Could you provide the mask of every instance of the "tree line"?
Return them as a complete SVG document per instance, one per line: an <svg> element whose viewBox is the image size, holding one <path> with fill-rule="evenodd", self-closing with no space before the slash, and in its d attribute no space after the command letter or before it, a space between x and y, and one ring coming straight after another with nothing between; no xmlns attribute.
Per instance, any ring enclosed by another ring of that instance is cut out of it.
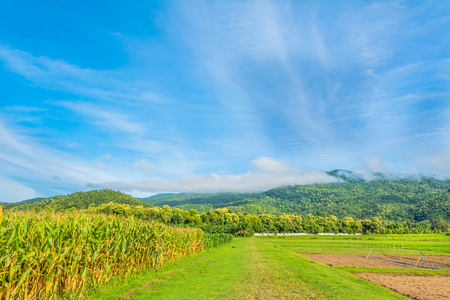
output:
<svg viewBox="0 0 450 300"><path fill-rule="evenodd" d="M4 204L4 208L10 210L49 211L56 211L73 210L130 216L147 220L153 220L169 225L199 227L210 233L230 233L236 235L245 235L257 232L261 233L265 232L278 233L288 232L323 233L405 233L447 232L449 226L450 204L450 192L438 193L444 182L431 181L424 186L415 182L415 189L425 189L421 194L438 195L421 201L417 199L407 201L417 203L414 207L417 218L403 219L390 218L382 214L365 214L369 217L358 217L358 214L334 214L332 209L328 210L326 205L319 205L327 202L325 195L326 190L330 199L336 197L344 197L338 193L332 195L327 185L295 186L280 188L269 191L262 199L261 208L286 205L295 207L296 195L303 193L310 196L309 201L317 204L313 214L309 209L302 210L299 208L293 211L303 213L282 213L276 210L256 209L251 199L241 199L242 206L232 206L216 208L200 211L194 208L184 209L178 207L172 208L167 205L160 207L145 203L129 195L108 189L74 193L66 196L57 196L46 199L35 199L18 203ZM369 194L376 194L378 189L388 183L375 182L368 185L375 190ZM324 192L319 195L323 195L325 199L320 200L318 196L313 196L321 188ZM219 201L223 201L225 195L214 194L214 198ZM388 184L404 189L408 189L395 181ZM279 202L267 195L283 197L285 201ZM346 186L364 195L360 188ZM352 206L352 202L348 200L342 206ZM242 210L242 207L251 207L250 211ZM185 196L177 195L178 202ZM165 195L158 199L170 197L172 195ZM207 200L208 196L204 195L202 201ZM345 188L345 184L341 184L341 188ZM319 211L318 207L322 207L323 211ZM432 184L436 185L433 189Z"/></svg>
<svg viewBox="0 0 450 300"><path fill-rule="evenodd" d="M394 222L380 219L376 217L368 219L358 219L351 217L338 218L324 212L320 215L283 214L279 215L267 214L254 214L235 212L227 208L220 208L203 213L199 213L196 209L184 210L177 208L171 208L166 205L162 207L152 207L132 206L124 204L109 203L87 209L85 212L121 215L127 217L134 217L147 220L152 220L169 225L179 226L198 227L209 233L227 233L244 236L251 235L256 232L261 233L357 233L367 234L372 233L386 234L427 233L448 232L450 225L448 221L441 219L431 222L427 221L417 222L408 221L402 222Z"/></svg>
<svg viewBox="0 0 450 300"><path fill-rule="evenodd" d="M450 181L445 181L428 178L421 178L420 180L414 179L390 180L386 179L338 183L287 186L273 189L263 193L257 194L166 194L140 199L145 202L157 206L167 205L186 210L197 209L201 214L219 208L228 208L236 212L255 214L295 214L300 212L304 215L310 214L319 215L324 211L341 218L349 216L360 219L370 219L374 217L403 223L407 221L420 222L425 220L450 219Z"/></svg>

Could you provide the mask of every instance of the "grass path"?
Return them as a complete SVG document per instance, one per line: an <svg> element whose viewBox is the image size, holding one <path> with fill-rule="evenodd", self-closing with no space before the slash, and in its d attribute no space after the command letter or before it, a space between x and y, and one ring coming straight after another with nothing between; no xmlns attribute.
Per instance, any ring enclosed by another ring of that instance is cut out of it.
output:
<svg viewBox="0 0 450 300"><path fill-rule="evenodd" d="M290 250L279 246L276 240L271 240L255 238L235 239L233 242L169 265L157 272L150 272L125 281L119 279L114 282L115 286L92 295L86 299L408 299L384 288L356 277L345 271L322 265L314 264Z"/></svg>

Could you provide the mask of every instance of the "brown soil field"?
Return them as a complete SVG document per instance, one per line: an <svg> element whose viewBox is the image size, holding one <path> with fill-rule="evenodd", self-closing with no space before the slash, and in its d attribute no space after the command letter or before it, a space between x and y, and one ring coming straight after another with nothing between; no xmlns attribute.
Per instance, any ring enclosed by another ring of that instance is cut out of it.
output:
<svg viewBox="0 0 450 300"><path fill-rule="evenodd" d="M431 276L417 276L393 274L365 273L354 274L366 280L369 280L377 284L387 287L393 291L401 294L413 299L435 300L436 299L450 299L450 277L437 275Z"/></svg>
<svg viewBox="0 0 450 300"><path fill-rule="evenodd" d="M412 299L450 299L450 276L443 276L439 275L429 276L422 276L395 274L365 273L360 273L355 275L383 286L408 297ZM422 269L422 268L410 265L401 264L372 258L372 255L363 254L333 253L298 253L308 258L313 259L331 266L347 266L364 267L387 268L415 268ZM444 256L424 256L425 266L429 267L438 268L450 269L450 255ZM409 263L422 265L422 260L420 255L394 255L380 254L375 257Z"/></svg>
<svg viewBox="0 0 450 300"><path fill-rule="evenodd" d="M372 258L372 255L362 254L336 253L298 253L301 255L318 261L331 266L348 266L365 267L388 268L414 268L423 269L419 267L422 266L422 260L420 255L379 254L376 257L413 264L413 265L409 265L396 263ZM450 255L429 255L424 257L425 266L428 267L435 268L450 269ZM416 263L418 266L414 266Z"/></svg>

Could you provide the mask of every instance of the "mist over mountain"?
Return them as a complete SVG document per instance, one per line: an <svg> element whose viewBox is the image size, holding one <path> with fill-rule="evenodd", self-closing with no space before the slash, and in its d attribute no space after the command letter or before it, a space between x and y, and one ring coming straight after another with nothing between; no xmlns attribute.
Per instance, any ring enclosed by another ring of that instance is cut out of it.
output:
<svg viewBox="0 0 450 300"><path fill-rule="evenodd" d="M81 192L75 193L65 196L57 196L44 199L31 199L16 203L3 204L6 209L16 209L39 210L44 209L61 210L73 208L78 209L85 209L110 202L135 206L157 206L161 207L165 205L186 210L195 209L200 213L219 208L227 208L237 212L256 214L264 213L277 214L283 214L320 215L324 213L342 218L349 216L362 219L376 217L393 221L405 221L409 220L418 222L426 220L450 219L449 203L450 187L450 181L420 175L414 176L401 176L378 173L366 174L338 169L326 173L337 179L335 183L322 183L303 185L290 185L271 189L261 193L163 193L148 197L138 199L126 194L107 189L99 191Z"/></svg>
<svg viewBox="0 0 450 300"><path fill-rule="evenodd" d="M341 169L337 169L330 171L328 171L325 173L344 182L360 182L364 181L385 180L400 180L404 179L409 180L417 180L419 181L425 179L446 180L442 176L438 176L430 174L425 175L425 174L398 173L390 172L382 171L384 172L375 172L363 170L358 170L352 171Z"/></svg>
<svg viewBox="0 0 450 300"><path fill-rule="evenodd" d="M144 202L158 206L167 205L184 209L189 209L193 208L203 212L213 209L227 207L235 211L253 213L272 213L277 214L288 213L293 214L298 213L303 215L310 214L319 215L324 212L340 217L353 216L359 218L368 218L376 216L389 220L411 220L422 221L428 219L442 218L449 219L450 215L445 207L450 206L447 195L450 187L450 181L438 179L421 175L406 175L374 173L366 174L344 170L334 170L326 173L338 179L339 183L329 183L302 185L292 185L275 188L262 193L244 194L223 193L213 194L184 193L170 194L162 194L140 199ZM428 217L427 211L436 210Z"/></svg>

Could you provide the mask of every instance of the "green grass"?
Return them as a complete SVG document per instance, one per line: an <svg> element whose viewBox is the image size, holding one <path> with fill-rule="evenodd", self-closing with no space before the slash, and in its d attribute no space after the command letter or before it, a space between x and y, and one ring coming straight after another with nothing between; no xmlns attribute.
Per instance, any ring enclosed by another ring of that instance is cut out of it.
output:
<svg viewBox="0 0 450 300"><path fill-rule="evenodd" d="M115 287L100 291L86 299L146 299L150 298L157 299L211 299L218 298L226 293L230 289L233 282L231 279L239 278L243 272L243 267L245 263L245 257L236 253L242 254L242 249L240 249L242 242L238 241L233 242L169 265L158 271L145 273L126 281L122 281L119 279L112 283ZM231 248L236 245L239 248Z"/></svg>
<svg viewBox="0 0 450 300"><path fill-rule="evenodd" d="M321 299L361 299L366 297L370 299L403 299L405 298L386 289L367 281L363 280L352 275L347 272L335 269L331 267L317 264L312 264L309 259L303 257L292 251L285 249L272 240L263 240L253 239L253 243L269 263L279 271L277 275L281 282L296 282L306 290L297 297L302 298L311 297ZM289 299L296 297L285 297Z"/></svg>
<svg viewBox="0 0 450 300"><path fill-rule="evenodd" d="M109 285L116 286L97 291L86 299L365 299L408 299L387 289L352 275L350 270L335 268L319 264L313 264L307 259L297 254L298 245L304 243L308 239L290 238L255 238L236 239L230 243L169 265L158 271L145 273L127 280L117 279Z"/></svg>
<svg viewBox="0 0 450 300"><path fill-rule="evenodd" d="M280 236L274 237L262 237L262 239L286 250L298 253L365 253L369 254L373 244L376 254L408 254L419 255L421 249L424 255L450 255L450 237L443 234L411 235L389 235L387 239L385 235L367 236L314 236L284 237ZM410 275L450 275L450 270L415 269L395 268L375 268L353 267L334 267L337 269L352 273L390 273Z"/></svg>
<svg viewBox="0 0 450 300"><path fill-rule="evenodd" d="M413 254L420 253L421 249L424 255L450 255L450 237L443 234L437 234L419 235L415 234L395 235L391 234L386 239L386 235L358 236L308 236L286 237L281 236L267 237L257 237L263 240L276 240L277 245L291 251L310 253L369 253L373 246L376 253L409 254Z"/></svg>
<svg viewBox="0 0 450 300"><path fill-rule="evenodd" d="M398 268L378 268L356 267L334 267L337 269L345 271L352 273L375 273L392 274L415 275L421 275L425 276L436 275L441 275L450 276L450 270L444 270L422 269Z"/></svg>

